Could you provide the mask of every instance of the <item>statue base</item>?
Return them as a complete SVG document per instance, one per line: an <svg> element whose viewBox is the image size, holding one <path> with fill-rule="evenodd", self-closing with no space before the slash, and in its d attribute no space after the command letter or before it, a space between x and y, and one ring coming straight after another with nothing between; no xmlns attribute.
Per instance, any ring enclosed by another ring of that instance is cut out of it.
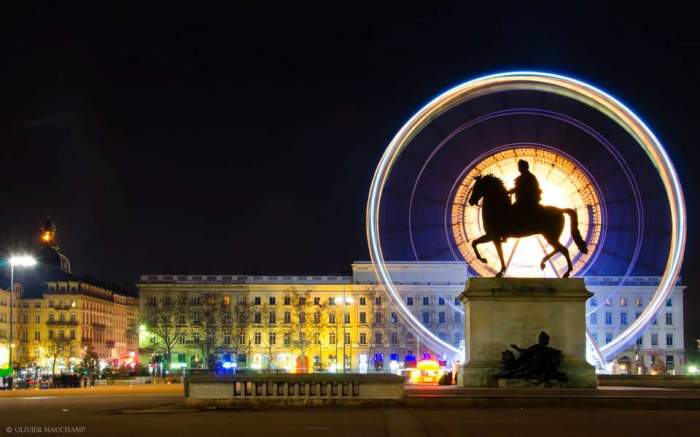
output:
<svg viewBox="0 0 700 437"><path fill-rule="evenodd" d="M552 382L558 387L583 388L593 388L597 386L596 369L585 360L586 348L585 301L593 294L586 290L584 282L582 278L557 279L535 278L491 278L475 277L469 279L460 297L465 309L465 362L458 375L458 385L465 387L498 387L510 384L495 376L502 370L502 353L513 344L526 348L537 343L539 332L544 331L551 337L549 346L562 350L564 358L558 370L567 374L567 382Z"/></svg>

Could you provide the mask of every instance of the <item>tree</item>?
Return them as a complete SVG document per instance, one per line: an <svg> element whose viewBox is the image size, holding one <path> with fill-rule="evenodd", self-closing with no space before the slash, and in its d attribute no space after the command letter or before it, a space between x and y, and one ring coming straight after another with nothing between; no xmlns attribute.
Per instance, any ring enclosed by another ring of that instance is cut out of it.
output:
<svg viewBox="0 0 700 437"><path fill-rule="evenodd" d="M197 296L198 305L192 305L192 312L189 321L189 325L192 337L197 338L194 333L203 333L196 343L201 352L203 361L211 371L215 368L216 358L215 350L217 345L217 337L218 323L221 322L223 311L223 302L218 295L209 293L201 296Z"/></svg>
<svg viewBox="0 0 700 437"><path fill-rule="evenodd" d="M89 376L96 375L99 368L99 357L92 346L89 345L82 359L81 363L81 367L83 371Z"/></svg>
<svg viewBox="0 0 700 437"><path fill-rule="evenodd" d="M368 315L372 319L366 331L369 337L368 342L368 364L373 363L375 370L381 370L383 367L383 363L374 363L374 353L376 349L383 348L385 343L384 342L390 340L385 337L385 321L386 315L383 307L374 304L376 297L380 295L376 287L372 287L367 293L367 298L372 304L373 313ZM382 339L379 343L377 339L377 334L382 335Z"/></svg>
<svg viewBox="0 0 700 437"><path fill-rule="evenodd" d="M51 363L51 374L55 376L55 369L57 362L58 358L65 358L67 354L70 350L70 347L73 341L71 338L63 336L54 336L49 339L47 353L49 359Z"/></svg>
<svg viewBox="0 0 700 437"><path fill-rule="evenodd" d="M173 349L182 331L187 326L180 319L180 315L185 313L188 306L188 298L187 294L183 292L178 297L176 301L167 295L159 299L152 295L146 303L145 310L142 314L142 323L151 335L151 343L163 353L165 360L163 364L166 369L170 363Z"/></svg>
<svg viewBox="0 0 700 437"><path fill-rule="evenodd" d="M240 364L239 359L240 355L248 355L251 348L251 339L250 328L252 317L252 309L250 304L246 299L242 298L233 306L233 311L231 323L231 349L235 355L236 362Z"/></svg>
<svg viewBox="0 0 700 437"><path fill-rule="evenodd" d="M291 290L292 300L292 307L294 314L293 322L295 325L292 335L292 343L295 348L299 350L299 357L297 361L297 370L302 373L308 372L308 358L306 355L307 351L311 345L313 340L314 327L312 323L308 323L308 319L312 305L310 297L311 295L310 291L303 291Z"/></svg>
<svg viewBox="0 0 700 437"><path fill-rule="evenodd" d="M266 360L266 368L269 372L273 367L273 351L276 345L277 341L275 329L277 324L277 316L275 307L271 305L263 304L260 310L261 312L261 318L263 334L264 339L260 339L263 341L266 352L265 356ZM273 333L274 335L274 343L273 340Z"/></svg>

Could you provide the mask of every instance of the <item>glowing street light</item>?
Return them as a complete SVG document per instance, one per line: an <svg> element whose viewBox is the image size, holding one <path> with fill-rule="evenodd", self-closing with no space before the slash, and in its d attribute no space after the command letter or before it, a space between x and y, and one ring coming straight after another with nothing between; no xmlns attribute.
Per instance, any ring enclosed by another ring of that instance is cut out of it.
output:
<svg viewBox="0 0 700 437"><path fill-rule="evenodd" d="M9 258L8 262L10 266L10 293L9 306L10 310L9 325L9 339L10 347L8 353L9 375L13 375L14 371L13 360L13 351L14 347L13 338L13 328L14 304L13 302L15 285L14 282L14 267L25 268L34 267L37 263L37 261L34 257L27 255L16 255Z"/></svg>
<svg viewBox="0 0 700 437"><path fill-rule="evenodd" d="M18 256L13 256L8 260L12 268L16 267L33 267L38 263L34 257L27 255L20 255Z"/></svg>

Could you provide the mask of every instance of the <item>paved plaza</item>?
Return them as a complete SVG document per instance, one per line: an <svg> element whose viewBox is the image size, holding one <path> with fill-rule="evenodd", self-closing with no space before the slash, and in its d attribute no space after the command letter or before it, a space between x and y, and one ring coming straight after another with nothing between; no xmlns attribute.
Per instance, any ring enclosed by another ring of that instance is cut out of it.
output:
<svg viewBox="0 0 700 437"><path fill-rule="evenodd" d="M0 395L0 432L6 435L17 434L47 435L49 430L54 435L74 434L108 436L146 435L189 436L227 435L231 434L263 436L403 436L500 436L507 435L530 436L561 435L565 436L612 435L656 436L661 435L689 435L689 430L700 429L700 410L654 408L647 409L629 408L493 407L481 408L416 406L377 408L333 408L272 410L197 410L185 408L179 385L146 387L108 387L91 389L74 389L69 394L52 391L17 391ZM674 397L674 390L657 391ZM428 390L426 394L437 395L436 390Z"/></svg>

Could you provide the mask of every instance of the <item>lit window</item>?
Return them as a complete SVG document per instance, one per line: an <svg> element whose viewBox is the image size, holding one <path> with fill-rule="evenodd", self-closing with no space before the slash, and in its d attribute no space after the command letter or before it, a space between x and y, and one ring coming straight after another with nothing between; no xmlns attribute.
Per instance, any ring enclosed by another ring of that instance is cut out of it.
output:
<svg viewBox="0 0 700 437"><path fill-rule="evenodd" d="M627 298L625 297L620 297L619 304L622 307L626 307L627 305Z"/></svg>
<svg viewBox="0 0 700 437"><path fill-rule="evenodd" d="M612 300L609 298L605 300L605 306L610 307L612 306Z"/></svg>
<svg viewBox="0 0 700 437"><path fill-rule="evenodd" d="M638 307L642 307L643 303L641 298L637 297L636 299L635 297L635 306Z"/></svg>

